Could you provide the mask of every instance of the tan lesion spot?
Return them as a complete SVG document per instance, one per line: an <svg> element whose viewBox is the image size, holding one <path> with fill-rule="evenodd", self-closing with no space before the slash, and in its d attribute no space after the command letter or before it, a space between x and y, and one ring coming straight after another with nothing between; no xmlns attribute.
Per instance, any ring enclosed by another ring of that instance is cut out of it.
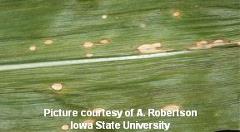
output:
<svg viewBox="0 0 240 132"><path fill-rule="evenodd" d="M51 86L52 89L58 91L62 90L63 88L63 84L61 83L53 83Z"/></svg>
<svg viewBox="0 0 240 132"><path fill-rule="evenodd" d="M33 45L29 47L29 50L32 51L36 51L37 49L38 48L34 45Z"/></svg>
<svg viewBox="0 0 240 132"><path fill-rule="evenodd" d="M236 45L240 46L240 41L239 41L235 43L238 44Z"/></svg>
<svg viewBox="0 0 240 132"><path fill-rule="evenodd" d="M205 40L202 40L197 42L194 44L195 45L188 48L188 49L192 50L199 49L208 49L213 47L210 45L209 46L209 42Z"/></svg>
<svg viewBox="0 0 240 132"><path fill-rule="evenodd" d="M139 52L145 54L154 53L167 52L173 50L171 49L167 49L163 48L161 43L153 43L151 44L146 44L140 45L137 49Z"/></svg>
<svg viewBox="0 0 240 132"><path fill-rule="evenodd" d="M90 58L94 56L92 55L94 54L88 53L87 52L86 57Z"/></svg>
<svg viewBox="0 0 240 132"><path fill-rule="evenodd" d="M202 41L196 42L197 47L198 46L203 46L208 45L208 41L204 40L200 40Z"/></svg>
<svg viewBox="0 0 240 132"><path fill-rule="evenodd" d="M65 124L66 125L62 125L61 128L61 129L65 131L68 130L69 130L69 125Z"/></svg>
<svg viewBox="0 0 240 132"><path fill-rule="evenodd" d="M101 39L98 43L100 45L104 45L112 43L111 42L111 40L106 38L105 39Z"/></svg>
<svg viewBox="0 0 240 132"><path fill-rule="evenodd" d="M209 44L213 47L221 46L225 45L230 44L230 41L226 40L217 39L219 40L215 40L211 43Z"/></svg>
<svg viewBox="0 0 240 132"><path fill-rule="evenodd" d="M197 42L192 46L187 49L193 50L200 49L207 49L212 48L219 47L227 45L237 45L233 43L230 42L232 41L220 39L216 39L218 40L208 41L204 40Z"/></svg>
<svg viewBox="0 0 240 132"><path fill-rule="evenodd" d="M165 106L161 109L168 111L166 110L170 111L173 111L180 110L181 107L179 105L175 104L170 104Z"/></svg>
<svg viewBox="0 0 240 132"><path fill-rule="evenodd" d="M44 41L44 44L48 45L53 44L53 40L49 39L48 39Z"/></svg>
<svg viewBox="0 0 240 132"><path fill-rule="evenodd" d="M105 14L100 17L103 19L107 19L108 15Z"/></svg>
<svg viewBox="0 0 240 132"><path fill-rule="evenodd" d="M90 48L94 46L93 42L87 41L85 43L84 41L83 47L86 48Z"/></svg>
<svg viewBox="0 0 240 132"><path fill-rule="evenodd" d="M172 16L175 17L180 17L181 16L181 12L180 11L176 11L172 13Z"/></svg>

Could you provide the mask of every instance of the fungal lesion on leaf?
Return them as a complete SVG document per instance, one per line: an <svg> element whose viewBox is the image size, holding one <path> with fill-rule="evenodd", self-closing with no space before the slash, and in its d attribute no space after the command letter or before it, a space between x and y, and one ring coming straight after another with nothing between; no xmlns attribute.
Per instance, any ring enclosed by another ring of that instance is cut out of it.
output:
<svg viewBox="0 0 240 132"><path fill-rule="evenodd" d="M94 43L90 41L87 41L83 43L83 47L86 48L92 48L94 45Z"/></svg>
<svg viewBox="0 0 240 132"><path fill-rule="evenodd" d="M29 50L32 51L36 51L37 49L38 48L34 45L33 45L29 47Z"/></svg>
<svg viewBox="0 0 240 132"><path fill-rule="evenodd" d="M206 40L202 40L197 42L192 46L187 49L192 50L207 49L219 47L238 46L240 45L238 43L240 42L231 42L230 40L224 39L218 39L216 40L211 40L213 41L209 40L211 41Z"/></svg>
<svg viewBox="0 0 240 132"><path fill-rule="evenodd" d="M49 45L53 44L54 41L51 39L48 39L44 40L44 44L46 45Z"/></svg>
<svg viewBox="0 0 240 132"><path fill-rule="evenodd" d="M143 54L156 53L166 52L173 51L173 49L171 49L163 48L162 44L158 42L157 43L145 44L141 45L138 47L137 48L138 52Z"/></svg>

